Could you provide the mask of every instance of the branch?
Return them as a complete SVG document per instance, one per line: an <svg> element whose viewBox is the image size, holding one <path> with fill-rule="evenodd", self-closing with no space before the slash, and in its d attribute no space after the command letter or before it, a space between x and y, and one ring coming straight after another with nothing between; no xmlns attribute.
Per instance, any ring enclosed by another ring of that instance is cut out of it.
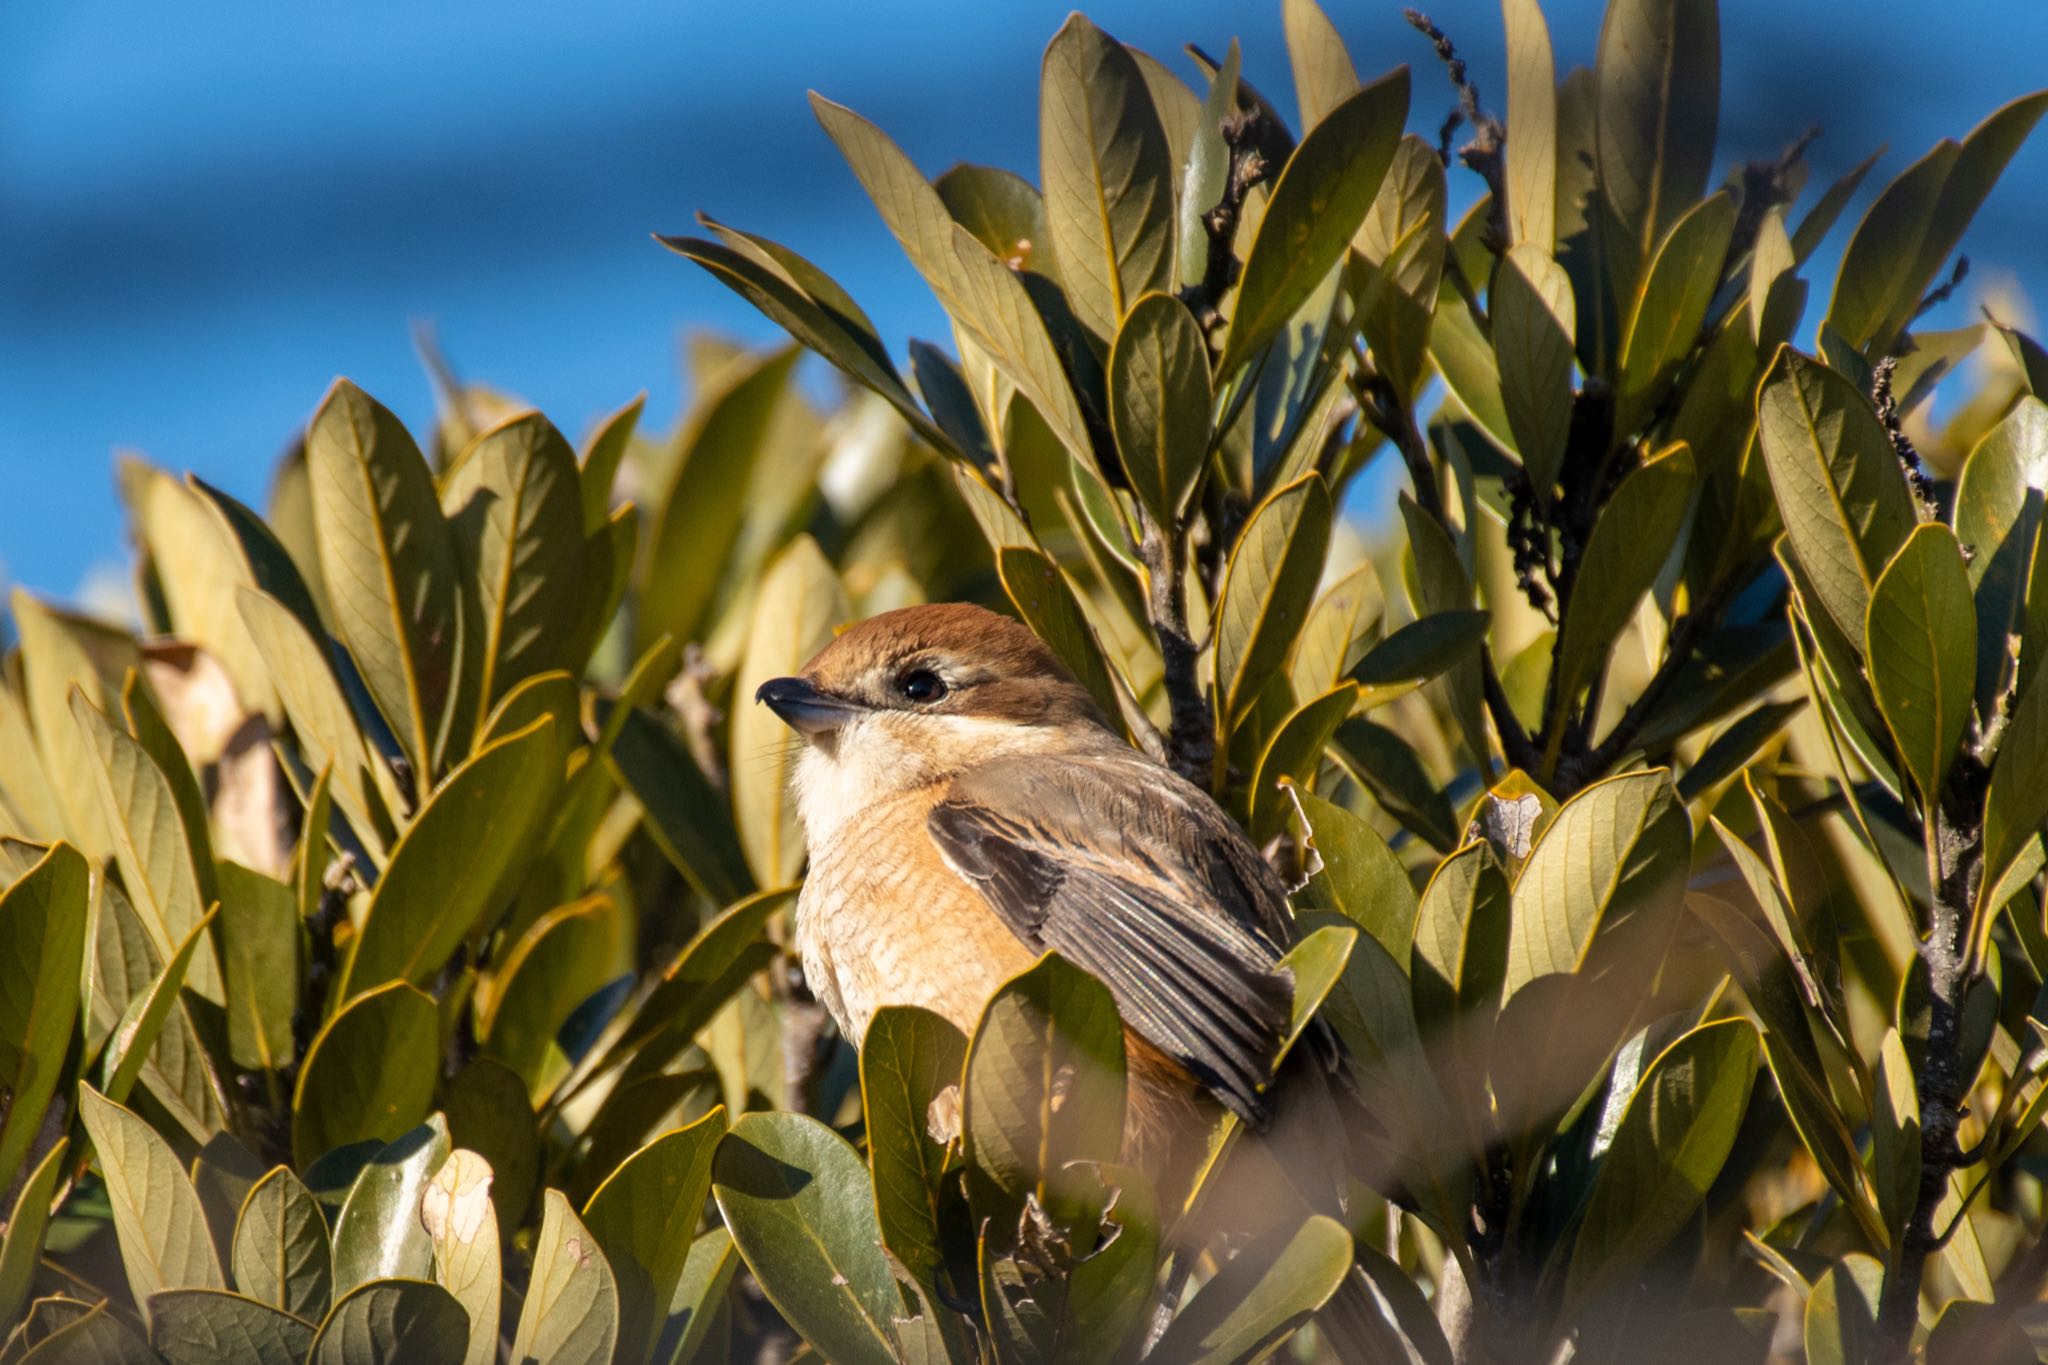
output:
<svg viewBox="0 0 2048 1365"><path fill-rule="evenodd" d="M1460 122L1471 125L1473 136L1458 152L1459 159L1487 183L1491 197L1484 243L1494 255L1504 254L1511 244L1504 156L1507 130L1498 119L1483 110L1476 85L1469 79L1466 67L1448 36L1425 14L1413 8L1404 10L1404 18L1430 40L1459 96L1459 105L1440 130L1439 156L1448 163L1450 137Z"/></svg>
<svg viewBox="0 0 2048 1365"><path fill-rule="evenodd" d="M1179 533L1159 525L1140 508L1141 536L1139 549L1147 584L1147 613L1160 649L1164 669L1163 684L1169 702L1169 729L1165 743L1167 762L1181 776L1207 791L1213 787L1215 756L1215 720L1211 704L1202 686L1198 666L1199 653L1187 624Z"/></svg>
<svg viewBox="0 0 2048 1365"><path fill-rule="evenodd" d="M1256 108L1238 111L1222 119L1219 129L1230 156L1223 192L1219 202L1201 217L1208 238L1203 279L1183 290L1181 296L1207 334L1222 326L1221 301L1237 280L1240 265L1234 253L1234 241L1244 201L1251 189L1266 179L1272 167L1260 148L1266 140L1262 127L1265 115Z"/></svg>

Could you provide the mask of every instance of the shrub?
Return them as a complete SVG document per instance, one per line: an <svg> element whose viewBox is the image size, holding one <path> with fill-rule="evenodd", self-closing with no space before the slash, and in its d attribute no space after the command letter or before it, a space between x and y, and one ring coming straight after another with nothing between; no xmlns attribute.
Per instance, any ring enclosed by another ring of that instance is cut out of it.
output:
<svg viewBox="0 0 2048 1365"><path fill-rule="evenodd" d="M1806 264L1876 158L1799 211L1805 141L1712 187L1720 38L1713 0L1612 0L1594 69L1557 78L1536 4L1510 0L1504 119L1430 24L1487 195L1456 225L1445 217L1451 148L1408 135L1409 72L1362 82L1314 0L1287 0L1299 129L1239 76L1235 45L1193 86L1076 16L1045 53L1041 188L982 166L925 178L872 124L822 99L816 112L954 326L954 353L913 340L907 376L854 300L792 249L720 223L664 242L732 286L853 382L828 413L791 383L799 352L696 344L697 404L673 434L643 433L636 399L576 449L540 414L449 376L427 453L374 398L338 382L279 471L266 518L202 481L124 465L145 629L135 636L18 593L0 714L0 1161L10 1210L0 1257L0 1359L683 1361L808 1349L833 1361L1244 1360L1272 1351L1435 1362L1588 1359L2034 1360L2048 1076L2042 826L2048 822L2048 626L2040 544L2048 356L2011 328L1917 329L1965 226L2048 103L2028 96L1906 168L1864 212L1805 352ZM972 1039L907 1005L882 1012L858 1057L834 1040L785 948L802 853L777 724L745 700L859 615L954 596L1008 602L1146 750L1213 792L1297 882L1294 1027L1327 1020L1371 1109L1371 1157L1341 1208L1191 1245L1196 1209L1260 1169L1226 1117L1191 1195L1116 1163L1121 1069L1069 1109L1040 1092L1074 1058L1121 1055L1106 988L1052 955L1002 989ZM1406 475L1387 535L1363 541L1341 516L1378 460ZM1935 433L1929 397L1980 346L1988 375ZM949 1086L963 1087L959 1132L931 1121Z"/></svg>

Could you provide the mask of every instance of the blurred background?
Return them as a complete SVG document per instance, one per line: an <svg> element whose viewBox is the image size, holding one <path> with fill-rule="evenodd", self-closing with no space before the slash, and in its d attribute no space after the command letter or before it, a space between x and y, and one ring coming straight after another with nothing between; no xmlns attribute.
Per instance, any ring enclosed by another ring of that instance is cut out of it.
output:
<svg viewBox="0 0 2048 1365"><path fill-rule="evenodd" d="M681 333L701 324L765 342L778 334L740 299L648 238L690 229L697 209L795 246L846 284L899 355L908 336L947 337L942 317L810 114L803 93L813 87L873 118L933 175L962 158L1036 174L1038 57L1067 3L706 3L363 0L327 7L216 0L195 8L135 0L15 0L0 8L0 580L129 614L112 452L132 448L261 505L273 462L336 374L348 374L424 432L434 403L411 339L415 322L431 323L459 372L534 401L576 440L594 419L645 389L649 424L667 426L682 400ZM1773 155L1809 124L1822 124L1806 200L1888 137L1890 148L1812 269L1807 342L1843 241L1875 189L1907 162L2048 77L2048 4L2033 0L1934 6L1902 0L1725 0L1720 162ZM2026 300L2048 298L2048 135L2017 156L1965 243L1971 278L1929 325L1961 325L1988 299L2006 321L2031 322ZM1100 0L1090 17L1192 78L1185 41L1220 54L1233 34L1244 42L1246 78L1282 96L1290 87L1277 0ZM1366 76L1403 61L1417 68L1413 128L1431 136L1454 99L1440 67L1393 0L1323 0ZM1447 0L1431 12L1459 44L1489 106L1504 105L1499 8L1486 0ZM1592 61L1602 6L1595 0L1547 0L1560 70ZM1453 211L1474 198L1476 176L1453 169Z"/></svg>

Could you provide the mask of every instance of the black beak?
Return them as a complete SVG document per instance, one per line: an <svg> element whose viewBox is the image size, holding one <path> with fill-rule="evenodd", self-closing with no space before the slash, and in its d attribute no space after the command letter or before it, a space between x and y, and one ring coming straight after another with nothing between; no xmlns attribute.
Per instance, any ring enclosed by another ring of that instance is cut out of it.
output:
<svg viewBox="0 0 2048 1365"><path fill-rule="evenodd" d="M760 685L755 694L756 701L767 705L791 728L807 738L832 732L865 708L852 701L823 692L801 677L783 677L769 680Z"/></svg>

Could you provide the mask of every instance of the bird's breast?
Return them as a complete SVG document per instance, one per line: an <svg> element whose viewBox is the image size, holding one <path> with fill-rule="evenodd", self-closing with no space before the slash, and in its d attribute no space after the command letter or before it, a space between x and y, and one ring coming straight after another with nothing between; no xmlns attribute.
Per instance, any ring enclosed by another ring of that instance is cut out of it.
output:
<svg viewBox="0 0 2048 1365"><path fill-rule="evenodd" d="M971 1033L989 996L1007 979L1031 965L1036 955L1007 928L972 887L942 861L924 823L936 795L912 792L843 823L810 849L810 867L798 904L795 932L808 983L849 1039L857 1046L876 1010L885 1005L916 1005L941 1015L965 1033Z"/></svg>

